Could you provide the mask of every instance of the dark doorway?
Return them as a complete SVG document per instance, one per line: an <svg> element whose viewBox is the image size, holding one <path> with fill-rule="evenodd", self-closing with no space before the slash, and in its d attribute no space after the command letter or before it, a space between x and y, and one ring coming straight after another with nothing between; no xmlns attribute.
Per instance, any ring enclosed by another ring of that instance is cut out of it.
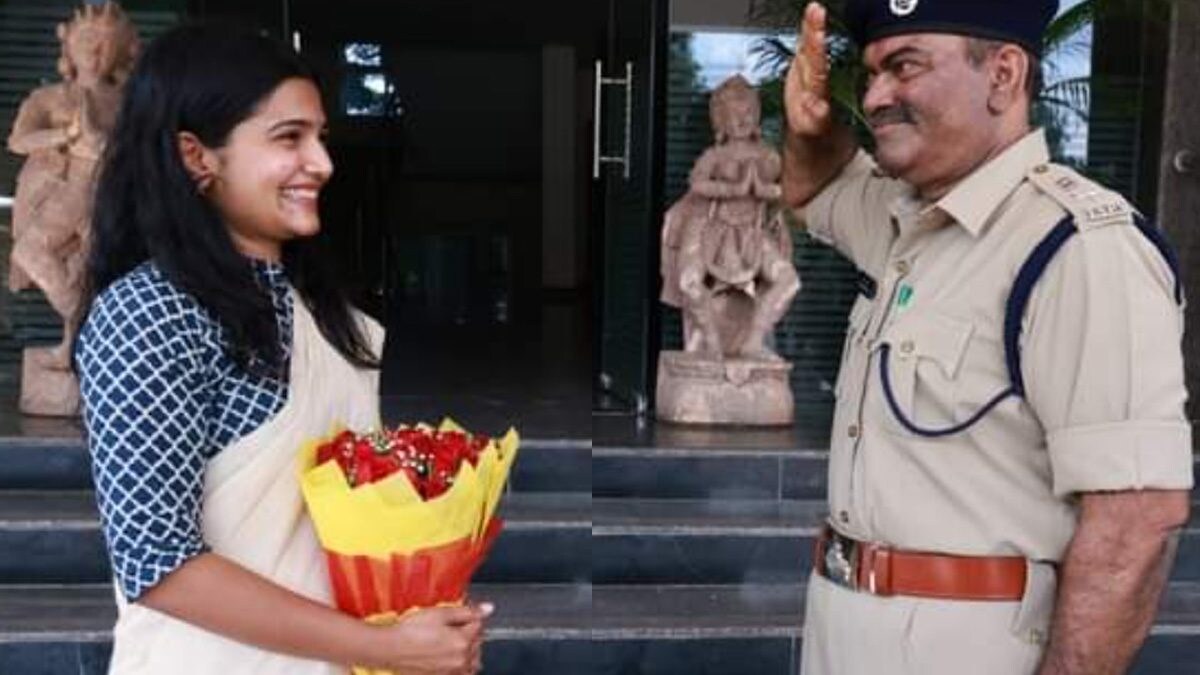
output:
<svg viewBox="0 0 1200 675"><path fill-rule="evenodd" d="M324 197L326 231L360 302L383 320L390 331L381 386L388 418L433 420L447 414L488 430L513 422L540 436L590 436L593 325L590 239L593 217L590 167L592 66L605 41L605 2L565 3L547 0L504 3L459 0L345 1L291 0L282 30L323 73L336 173Z"/></svg>
<svg viewBox="0 0 1200 675"><path fill-rule="evenodd" d="M336 173L323 198L326 245L354 290L356 301L387 324L389 333L382 387L389 419L433 418L445 414L532 426L537 433L590 435L590 411L645 412L650 401L656 330L657 231L661 207L666 16L666 0L519 0L502 4L485 0L283 0L279 3L190 0L198 15L235 17L291 41L322 71ZM597 156L625 161L592 163Z"/></svg>

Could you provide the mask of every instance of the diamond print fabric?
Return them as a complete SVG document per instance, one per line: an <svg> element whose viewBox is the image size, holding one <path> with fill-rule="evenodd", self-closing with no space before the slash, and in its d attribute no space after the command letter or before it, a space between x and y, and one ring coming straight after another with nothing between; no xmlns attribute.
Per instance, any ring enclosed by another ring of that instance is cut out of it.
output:
<svg viewBox="0 0 1200 675"><path fill-rule="evenodd" d="M106 289L95 301L81 332L76 355L83 400L84 417L101 519L115 577L125 596L132 602L190 558L206 550L199 525L206 463L222 449L269 420L286 403L287 383L252 375L237 367L227 354L224 328L190 296L178 289L151 263L145 263ZM270 290L285 359L290 354L292 313L290 290L281 264L253 262L258 281Z"/></svg>

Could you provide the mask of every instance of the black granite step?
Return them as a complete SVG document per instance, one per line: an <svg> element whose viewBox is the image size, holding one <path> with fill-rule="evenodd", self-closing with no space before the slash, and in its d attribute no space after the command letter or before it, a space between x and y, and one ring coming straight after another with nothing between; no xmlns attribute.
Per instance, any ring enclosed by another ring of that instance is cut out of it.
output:
<svg viewBox="0 0 1200 675"><path fill-rule="evenodd" d="M592 505L592 579L594 584L694 584L801 583L811 566L813 545L826 507L824 500L708 500L595 498ZM1185 529L1172 577L1177 580L1200 581L1200 522Z"/></svg>
<svg viewBox="0 0 1200 675"><path fill-rule="evenodd" d="M104 675L111 650L111 631L116 615L111 585L73 585L69 586L0 586L0 673L7 675ZM592 656L588 627L592 597L590 585L519 584L501 585L476 584L471 597L496 603L497 611L489 625L485 650L487 672L499 675L528 675L534 673L586 673Z"/></svg>
<svg viewBox="0 0 1200 675"><path fill-rule="evenodd" d="M806 450L795 448L654 448L597 446L592 451L592 491L595 496L608 498L725 499L823 499L826 493L828 452L821 450Z"/></svg>
<svg viewBox="0 0 1200 675"><path fill-rule="evenodd" d="M593 502L592 580L597 584L694 584L799 583L810 566L812 545L825 505L822 501L670 500L612 499L597 498Z"/></svg>
<svg viewBox="0 0 1200 675"><path fill-rule="evenodd" d="M796 671L800 659L804 588L802 584L686 585L654 586L520 585L479 585L473 589L473 597L494 601L499 608L488 630L484 671L490 675L518 674L624 675L635 674L790 675ZM110 586L31 586L0 588L0 673L101 675L110 650L111 627L115 614ZM1132 673L1136 675L1163 675L1192 672L1200 649L1200 583L1176 581L1169 586L1158 619Z"/></svg>
<svg viewBox="0 0 1200 675"><path fill-rule="evenodd" d="M826 499L828 451L802 447L742 447L737 445L645 447L634 445L597 445L593 446L591 473L593 495L605 498L781 500ZM728 431L714 437L733 438Z"/></svg>
<svg viewBox="0 0 1200 675"><path fill-rule="evenodd" d="M105 582L111 577L92 493L84 491L0 491L0 584L60 584ZM585 493L514 493L507 496L501 506L506 523L504 531L476 579L481 582L528 583L575 583L588 581L591 562L591 496Z"/></svg>
<svg viewBox="0 0 1200 675"><path fill-rule="evenodd" d="M92 488L90 462L78 423L67 420L23 417L9 424L19 424L23 433L0 437L0 490L84 490ZM510 490L520 492L589 492L591 488L591 442L585 439L528 438L522 440L519 458L510 477ZM0 432L4 431L4 421L0 419Z"/></svg>

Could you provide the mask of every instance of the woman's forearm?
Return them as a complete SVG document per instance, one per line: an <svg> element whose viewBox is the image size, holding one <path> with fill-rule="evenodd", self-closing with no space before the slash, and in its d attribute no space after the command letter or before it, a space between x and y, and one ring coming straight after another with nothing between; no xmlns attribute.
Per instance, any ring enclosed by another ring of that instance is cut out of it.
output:
<svg viewBox="0 0 1200 675"><path fill-rule="evenodd" d="M372 643L374 629L358 620L282 587L217 554L208 553L193 558L145 593L139 601L143 605L221 635L271 651L344 665L365 663L375 652Z"/></svg>

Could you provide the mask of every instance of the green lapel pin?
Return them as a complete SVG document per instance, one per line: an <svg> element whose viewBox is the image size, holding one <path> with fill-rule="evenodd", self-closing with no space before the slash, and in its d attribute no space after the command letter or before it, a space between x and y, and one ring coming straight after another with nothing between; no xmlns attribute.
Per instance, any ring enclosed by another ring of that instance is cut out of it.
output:
<svg viewBox="0 0 1200 675"><path fill-rule="evenodd" d="M898 291L896 302L898 309L905 309L910 305L914 294L913 288L907 284L902 284Z"/></svg>

